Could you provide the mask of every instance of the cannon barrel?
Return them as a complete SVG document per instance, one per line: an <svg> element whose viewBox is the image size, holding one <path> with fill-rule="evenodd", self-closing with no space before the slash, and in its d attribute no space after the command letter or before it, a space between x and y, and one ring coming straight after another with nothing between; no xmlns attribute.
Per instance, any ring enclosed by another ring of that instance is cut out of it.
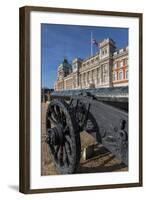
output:
<svg viewBox="0 0 146 200"><path fill-rule="evenodd" d="M94 98L105 103L116 107L123 110L128 111L128 88L127 86L125 87L117 87L105 88L87 89L83 89L69 90L57 91L53 91L51 94L52 99L56 98L60 98L65 100L69 100L75 96L84 95L89 94L90 96L94 96Z"/></svg>

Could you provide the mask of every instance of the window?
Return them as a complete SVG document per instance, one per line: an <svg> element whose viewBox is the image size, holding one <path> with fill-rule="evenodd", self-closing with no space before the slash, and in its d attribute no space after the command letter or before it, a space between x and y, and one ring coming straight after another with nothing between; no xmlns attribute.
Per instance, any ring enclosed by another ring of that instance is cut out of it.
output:
<svg viewBox="0 0 146 200"><path fill-rule="evenodd" d="M89 82L89 72L87 72L87 82Z"/></svg>
<svg viewBox="0 0 146 200"><path fill-rule="evenodd" d="M100 83L101 73L100 74L100 69L98 67L97 72L97 83Z"/></svg>
<svg viewBox="0 0 146 200"><path fill-rule="evenodd" d="M77 67L77 65L75 64L73 64L73 69L76 69Z"/></svg>
<svg viewBox="0 0 146 200"><path fill-rule="evenodd" d="M128 63L128 59L125 59L125 64L127 67Z"/></svg>
<svg viewBox="0 0 146 200"><path fill-rule="evenodd" d="M117 80L117 73L115 71L113 74L113 81Z"/></svg>
<svg viewBox="0 0 146 200"><path fill-rule="evenodd" d="M114 63L114 69L118 68L117 67L117 63L118 62Z"/></svg>
<svg viewBox="0 0 146 200"><path fill-rule="evenodd" d="M91 73L91 80L93 81L94 70L92 70Z"/></svg>
<svg viewBox="0 0 146 200"><path fill-rule="evenodd" d="M104 64L103 67L103 73L106 73L107 71L107 64Z"/></svg>
<svg viewBox="0 0 146 200"><path fill-rule="evenodd" d="M102 55L108 54L107 53L107 49L105 47L102 51Z"/></svg>
<svg viewBox="0 0 146 200"><path fill-rule="evenodd" d="M124 66L123 65L123 61L120 62L120 67Z"/></svg>
<svg viewBox="0 0 146 200"><path fill-rule="evenodd" d="M119 73L119 80L122 80L123 78L123 72L121 70Z"/></svg>
<svg viewBox="0 0 146 200"><path fill-rule="evenodd" d="M128 79L128 71L127 69L125 76L126 74L125 78Z"/></svg>

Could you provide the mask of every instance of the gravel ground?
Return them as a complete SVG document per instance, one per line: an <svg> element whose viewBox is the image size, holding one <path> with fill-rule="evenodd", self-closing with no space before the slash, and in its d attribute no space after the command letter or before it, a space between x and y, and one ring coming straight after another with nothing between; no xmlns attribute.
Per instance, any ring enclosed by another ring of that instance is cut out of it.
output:
<svg viewBox="0 0 146 200"><path fill-rule="evenodd" d="M128 169L125 165L115 158L116 157L112 154L106 149L101 145L98 145L93 137L85 132L81 132L83 133L80 133L81 141L81 152L83 152L83 149L88 147L92 145L93 147L94 145L94 153L90 159L88 159L84 160L82 156L81 157L80 163L78 169L77 168L77 173L91 173L106 172L123 171L127 171ZM59 174L56 169L53 162L52 161L49 153L48 150L47 144L45 142L45 115L48 104L42 103L42 122L41 141L41 175L55 175Z"/></svg>

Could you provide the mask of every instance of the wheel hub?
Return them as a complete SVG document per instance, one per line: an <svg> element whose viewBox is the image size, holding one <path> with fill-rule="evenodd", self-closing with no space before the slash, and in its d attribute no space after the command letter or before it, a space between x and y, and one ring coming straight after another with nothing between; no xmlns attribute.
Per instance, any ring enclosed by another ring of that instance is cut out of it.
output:
<svg viewBox="0 0 146 200"><path fill-rule="evenodd" d="M46 142L51 145L62 145L63 143L63 128L61 124L57 124L55 127L48 129L47 138L46 137Z"/></svg>

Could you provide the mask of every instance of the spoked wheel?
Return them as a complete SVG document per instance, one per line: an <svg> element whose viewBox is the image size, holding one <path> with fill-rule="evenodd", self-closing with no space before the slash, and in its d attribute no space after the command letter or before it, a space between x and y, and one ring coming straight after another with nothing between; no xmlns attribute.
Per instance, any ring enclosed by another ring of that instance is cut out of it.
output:
<svg viewBox="0 0 146 200"><path fill-rule="evenodd" d="M64 101L55 99L49 104L47 112L46 119L47 136L46 141L48 144L49 150L51 154L53 160L58 170L61 174L70 174L75 173L76 170L80 159L81 146L80 141L80 136L77 124L73 116L74 116L68 108L68 104Z"/></svg>

